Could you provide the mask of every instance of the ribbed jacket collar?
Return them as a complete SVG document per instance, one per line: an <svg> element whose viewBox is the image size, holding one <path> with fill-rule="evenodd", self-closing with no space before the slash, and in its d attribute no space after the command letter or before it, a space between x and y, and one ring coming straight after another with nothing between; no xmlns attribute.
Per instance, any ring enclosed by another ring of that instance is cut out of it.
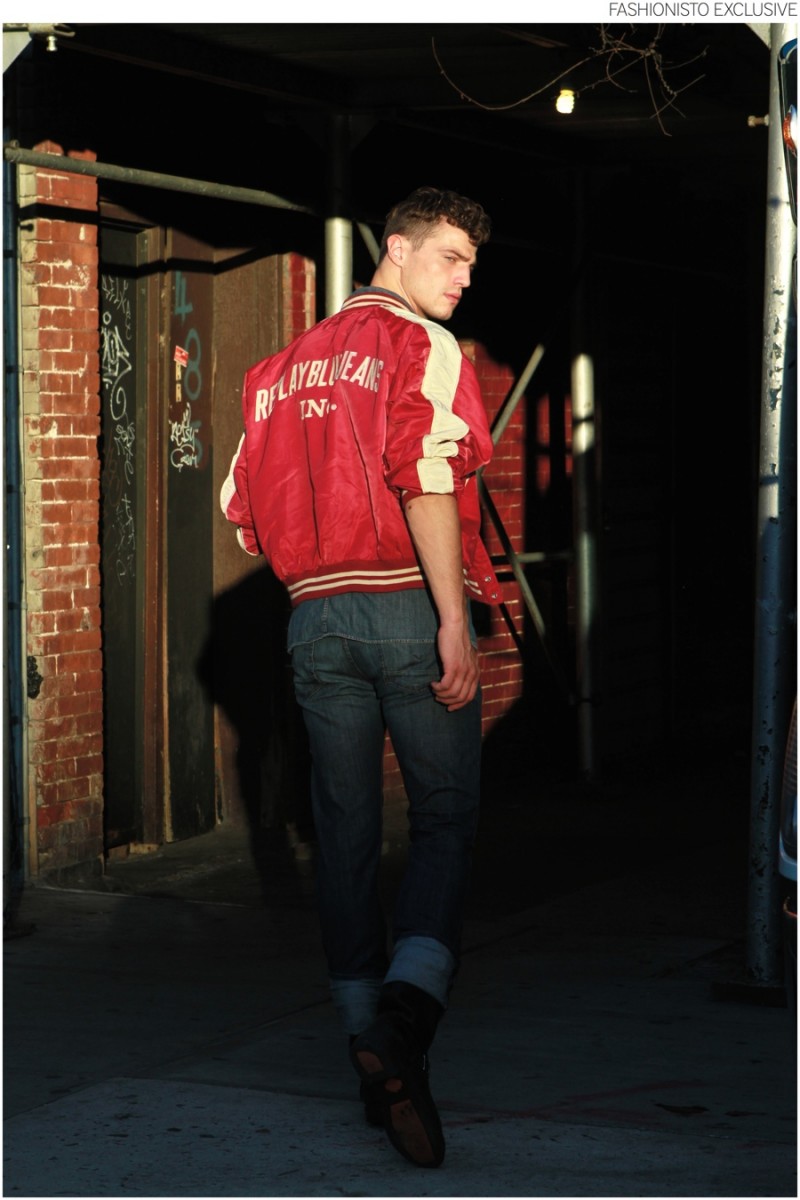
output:
<svg viewBox="0 0 800 1200"><path fill-rule="evenodd" d="M345 301L342 306L342 311L353 308L378 304L384 307L397 309L402 311L413 312L410 305L399 295L390 290L378 287L362 287L355 290Z"/></svg>

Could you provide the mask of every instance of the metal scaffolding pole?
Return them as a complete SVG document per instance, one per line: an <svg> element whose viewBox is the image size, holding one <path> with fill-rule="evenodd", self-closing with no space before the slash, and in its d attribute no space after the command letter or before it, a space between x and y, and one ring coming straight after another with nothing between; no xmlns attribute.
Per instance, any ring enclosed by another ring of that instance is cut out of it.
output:
<svg viewBox="0 0 800 1200"><path fill-rule="evenodd" d="M796 608L793 577L796 530L796 321L792 301L792 277L796 232L791 213L780 112L778 56L781 47L794 36L791 26L774 24L770 28L770 86L760 443L757 515L756 584L749 877L746 964L748 982L761 987L779 986L782 979L780 904L777 869L780 805L784 750L796 685L792 630Z"/></svg>
<svg viewBox="0 0 800 1200"><path fill-rule="evenodd" d="M14 916L23 888L31 855L30 824L27 814L27 717L25 687L26 646L25 639L24 516L24 484L20 443L21 413L20 381L22 356L20 350L16 171L10 164L4 164L3 224L4 244L3 279L5 379L3 401L3 460L6 503L4 518L5 550L3 583L5 652L3 664L3 710L7 752L4 756L4 832L3 901L4 922L8 923Z"/></svg>
<svg viewBox="0 0 800 1200"><path fill-rule="evenodd" d="M576 621L576 689L578 708L578 749L579 767L586 776L591 777L596 768L594 725L595 686L593 661L597 626L597 580L596 507L594 503L596 442L593 362L589 355L585 352L574 355L572 366L573 456L574 494Z"/></svg>
<svg viewBox="0 0 800 1200"><path fill-rule="evenodd" d="M595 668L598 610L596 479L597 475L597 447L593 361L589 352L589 335L587 313L587 289L585 272L578 268L572 315L573 335L571 378L573 442L574 551L575 555L576 655L577 741L579 769L590 779L596 770L595 720L596 689ZM582 263L585 255L586 227L585 180L579 172L575 182L576 265Z"/></svg>
<svg viewBox="0 0 800 1200"><path fill-rule="evenodd" d="M53 153L26 150L13 143L4 146L4 161L50 170L81 174L114 181L169 190L212 198L246 203L313 215L317 215L313 210L268 192L127 167L90 161Z"/></svg>
<svg viewBox="0 0 800 1200"><path fill-rule="evenodd" d="M348 118L343 114L332 114L329 127L328 156L329 183L328 200L328 215L325 221L325 301L326 315L330 316L339 311L344 301L353 289L353 226L348 214L348 184L350 137Z"/></svg>

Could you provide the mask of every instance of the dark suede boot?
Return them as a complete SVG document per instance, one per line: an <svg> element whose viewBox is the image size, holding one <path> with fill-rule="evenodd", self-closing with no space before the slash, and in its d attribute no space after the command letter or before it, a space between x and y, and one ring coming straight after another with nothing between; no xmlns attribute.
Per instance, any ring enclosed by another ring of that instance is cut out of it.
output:
<svg viewBox="0 0 800 1200"><path fill-rule="evenodd" d="M382 1098L382 1084L371 1084L362 1079L360 1084L359 1097L363 1106L365 1119L370 1126L383 1127L384 1121ZM349 1044L351 1050L357 1035L350 1035Z"/></svg>
<svg viewBox="0 0 800 1200"><path fill-rule="evenodd" d="M429 1088L429 1068L427 1054L443 1011L442 1006L427 993L409 983L393 982L383 986L378 1003L378 1016L372 1025L352 1041L351 1058L371 1099L381 1104L384 1127L391 1142L402 1155L416 1165L436 1167L444 1160L445 1145L440 1119Z"/></svg>

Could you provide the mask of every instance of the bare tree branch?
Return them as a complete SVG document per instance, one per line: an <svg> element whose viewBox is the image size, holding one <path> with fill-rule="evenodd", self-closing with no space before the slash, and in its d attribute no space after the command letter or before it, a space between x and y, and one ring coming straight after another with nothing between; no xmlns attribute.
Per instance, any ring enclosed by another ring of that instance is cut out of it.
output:
<svg viewBox="0 0 800 1200"><path fill-rule="evenodd" d="M455 83L445 69L433 38L432 52L441 74L462 99L486 111L500 112L519 107L553 88L561 81L589 63L603 60L603 69L597 79L584 85L577 93L591 90L605 82L630 93L637 91L635 87L625 87L618 81L621 75L637 65L642 65L645 78L645 86L653 108L653 113L664 136L671 136L661 119L661 114L671 108L682 115L676 105L678 96L701 80L703 74L676 90L668 82L667 73L682 69L706 55L707 50L684 62L675 64L666 64L659 47L665 29L665 25L658 26L655 36L644 46L639 47L630 43L629 37L635 33L635 26L630 26L630 33L613 34L607 26L599 25L600 48L589 47L589 53L538 88L514 101L504 104L487 104L470 95Z"/></svg>

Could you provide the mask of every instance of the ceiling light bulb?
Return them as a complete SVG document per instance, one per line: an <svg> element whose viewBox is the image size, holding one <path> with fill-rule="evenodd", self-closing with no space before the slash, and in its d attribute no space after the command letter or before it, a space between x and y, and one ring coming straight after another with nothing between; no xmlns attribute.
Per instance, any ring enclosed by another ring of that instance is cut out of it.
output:
<svg viewBox="0 0 800 1200"><path fill-rule="evenodd" d="M559 113L568 114L573 112L575 103L575 92L570 89L561 89L556 101L556 108Z"/></svg>

